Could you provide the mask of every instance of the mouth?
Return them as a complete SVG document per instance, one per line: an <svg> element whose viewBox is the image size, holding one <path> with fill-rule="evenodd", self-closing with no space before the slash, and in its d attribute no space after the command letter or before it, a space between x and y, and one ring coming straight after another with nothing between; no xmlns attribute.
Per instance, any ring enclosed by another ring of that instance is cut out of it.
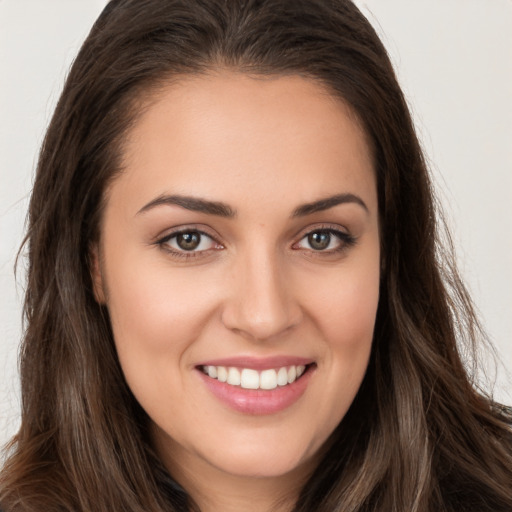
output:
<svg viewBox="0 0 512 512"><path fill-rule="evenodd" d="M206 364L201 364L196 367L197 373L208 390L222 403L230 409L240 413L251 415L269 415L283 412L298 402L306 391L317 367L315 362L304 360L278 359L271 361L265 361L245 360L213 361Z"/></svg>
<svg viewBox="0 0 512 512"><path fill-rule="evenodd" d="M289 386L302 377L306 372L310 370L314 363L309 364L291 365L274 368L266 369L259 371L253 368L243 368L218 365L201 365L199 368L205 375L222 383L248 390L273 390L279 387Z"/></svg>

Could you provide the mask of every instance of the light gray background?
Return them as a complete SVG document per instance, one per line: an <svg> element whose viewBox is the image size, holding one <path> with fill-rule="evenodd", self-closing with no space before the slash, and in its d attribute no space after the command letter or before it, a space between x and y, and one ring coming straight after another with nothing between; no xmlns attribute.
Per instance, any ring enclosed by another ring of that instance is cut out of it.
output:
<svg viewBox="0 0 512 512"><path fill-rule="evenodd" d="M423 143L430 160L437 188L452 228L462 272L503 362L498 369L497 399L512 403L511 383L506 371L512 370L512 167L512 1L505 0L358 0L358 4L380 33L390 53L407 96ZM23 237L25 213L38 149L70 63L93 22L105 4L105 0L0 0L0 446L14 433L19 421L19 396L17 374L17 348L21 334L21 305L23 293L23 271L15 280L13 270L15 255ZM493 379L492 364L484 372Z"/></svg>

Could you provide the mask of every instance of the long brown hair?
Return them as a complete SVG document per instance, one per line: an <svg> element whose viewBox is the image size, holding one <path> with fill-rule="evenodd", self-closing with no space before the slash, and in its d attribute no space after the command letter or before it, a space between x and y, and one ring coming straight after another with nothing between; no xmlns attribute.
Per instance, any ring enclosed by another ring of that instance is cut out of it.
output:
<svg viewBox="0 0 512 512"><path fill-rule="evenodd" d="M372 354L366 377L347 415L329 439L326 454L300 496L294 512L405 512L512 511L512 441L510 415L476 390L461 359L461 349L472 351L482 336L469 299L448 253L441 249L436 210L429 177L409 113L385 49L367 20L349 0L111 0L97 21L72 66L41 151L31 202L27 238L29 265L25 308L26 332L21 349L22 423L0 477L0 500L5 511L142 512L185 511L194 507L183 488L165 471L153 450L147 431L147 417L127 387L117 359L106 309L95 302L90 275L89 249L98 237L105 188L120 171L123 138L154 88L178 75L202 73L220 66L260 75L298 74L316 80L351 105L365 129L374 154L382 231L382 284Z"/></svg>

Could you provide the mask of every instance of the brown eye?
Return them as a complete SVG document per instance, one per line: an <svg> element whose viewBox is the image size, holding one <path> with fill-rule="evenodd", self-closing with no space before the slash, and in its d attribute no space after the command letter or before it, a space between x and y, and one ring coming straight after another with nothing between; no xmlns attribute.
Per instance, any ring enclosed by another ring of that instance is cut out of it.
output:
<svg viewBox="0 0 512 512"><path fill-rule="evenodd" d="M356 243L356 239L350 234L337 229L329 228L322 228L313 230L303 236L298 243L294 245L294 248L299 249L306 250L318 253L331 254L343 251Z"/></svg>
<svg viewBox="0 0 512 512"><path fill-rule="evenodd" d="M189 231L183 231L171 234L167 236L158 242L159 245L173 253L183 255L187 253L191 256L200 254L211 249L219 249L223 248L222 245L217 243L212 237L205 233L195 230L191 230Z"/></svg>
<svg viewBox="0 0 512 512"><path fill-rule="evenodd" d="M327 231L316 231L311 233L307 237L308 243L310 247L314 250L320 251L324 250L328 248L331 242L331 233Z"/></svg>
<svg viewBox="0 0 512 512"><path fill-rule="evenodd" d="M190 251L194 250L198 248L201 242L201 234L197 232L187 232L183 233L179 233L176 237L176 243L179 248L185 251Z"/></svg>

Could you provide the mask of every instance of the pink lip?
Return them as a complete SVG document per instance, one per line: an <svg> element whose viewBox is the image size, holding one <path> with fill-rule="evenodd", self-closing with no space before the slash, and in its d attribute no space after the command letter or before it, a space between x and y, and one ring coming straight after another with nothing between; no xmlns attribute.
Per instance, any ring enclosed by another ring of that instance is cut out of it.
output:
<svg viewBox="0 0 512 512"><path fill-rule="evenodd" d="M223 403L233 410L246 414L257 415L268 415L277 413L286 409L291 406L299 400L306 390L312 376L315 372L316 366L313 365L307 368L306 372L298 379L291 384L271 390L251 390L221 382L204 374L201 369L197 369L198 374L211 393ZM253 366L249 366L234 364L227 365L228 366L237 367L235 366L255 368ZM272 368L288 365L282 364L270 367ZM223 364L212 364L218 366L226 366Z"/></svg>
<svg viewBox="0 0 512 512"><path fill-rule="evenodd" d="M205 361L198 364L197 367L206 366L218 366L242 368L249 368L261 371L267 369L277 369L286 366L294 366L303 365L305 366L314 362L312 359L290 356L277 356L262 358L257 358L249 356L240 356L242 357L225 358Z"/></svg>

